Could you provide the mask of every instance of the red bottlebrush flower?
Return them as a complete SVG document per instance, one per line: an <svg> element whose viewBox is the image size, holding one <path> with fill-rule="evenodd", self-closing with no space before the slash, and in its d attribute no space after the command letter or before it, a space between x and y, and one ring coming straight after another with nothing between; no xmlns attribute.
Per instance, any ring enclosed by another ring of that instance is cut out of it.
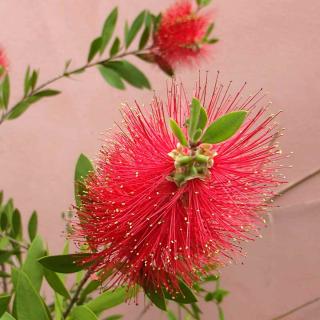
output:
<svg viewBox="0 0 320 320"><path fill-rule="evenodd" d="M232 111L243 110L249 112L240 129L228 140L214 144L198 142L181 145L168 126L168 117L174 119L186 136L192 125L190 118L190 103L182 87L173 83L166 102L155 97L147 109L136 103L135 107L123 106L122 128L108 136L98 158L96 171L86 181L86 192L82 199L82 205L78 210L79 221L74 228L74 235L79 242L86 243L92 251L86 262L94 262L93 271L108 271L113 267L116 271L109 280L109 286L126 284L130 286L136 284L151 288L163 287L174 295L179 290L178 279L190 285L211 266L222 265L241 252L240 241L257 238L260 228L264 223L263 214L270 205L269 199L273 196L273 189L284 180L277 172L279 166L276 162L283 157L274 138L278 133L277 124L273 123L274 115L267 115L267 106L259 106L262 100L262 91L245 99L240 96L243 88L234 95L229 94L230 86L217 85L217 80L211 97L206 97L207 83L201 88L198 83L194 95L205 107L209 123ZM193 158L191 167L188 157ZM189 128L183 127L186 122Z"/></svg>
<svg viewBox="0 0 320 320"><path fill-rule="evenodd" d="M6 71L8 67L8 61L5 53L4 50L0 48L0 66L2 69L2 73ZM0 75L1 77L1 73L0 71Z"/></svg>
<svg viewBox="0 0 320 320"><path fill-rule="evenodd" d="M193 10L191 2L187 1L179 1L165 12L162 17L154 37L154 46L153 51L159 58L159 64L166 62L173 66L180 64L190 64L198 58L205 55L208 47L205 40L203 41L209 26L209 17Z"/></svg>

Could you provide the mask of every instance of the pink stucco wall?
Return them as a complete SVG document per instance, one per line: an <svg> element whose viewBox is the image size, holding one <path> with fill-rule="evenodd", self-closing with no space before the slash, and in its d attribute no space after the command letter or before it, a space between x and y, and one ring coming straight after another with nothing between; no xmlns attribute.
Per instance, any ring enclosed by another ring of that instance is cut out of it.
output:
<svg viewBox="0 0 320 320"><path fill-rule="evenodd" d="M270 92L274 111L280 108L285 111L279 120L287 130L282 140L283 150L296 153L291 161L294 167L288 173L289 180L294 181L315 170L320 164L320 104L319 78L320 74L320 1L282 0L255 1L251 0L215 0L214 4L217 23L216 33L221 40L212 57L200 67L214 74L218 68L226 81L233 80L236 85L248 80L248 87L254 90L261 87ZM112 126L113 122L119 118L117 108L121 102L137 100L148 104L153 92L132 89L122 92L108 87L94 69L71 80L63 80L54 87L63 90L63 94L34 106L18 120L0 126L0 181L7 197L12 196L26 218L36 208L41 216L41 230L52 252L57 253L63 242L61 212L68 209L73 200L73 173L75 162L81 151L94 158L99 146L102 131ZM320 289L319 265L320 261L319 229L320 221L320 178L316 177L286 195L278 202L282 208L274 210L273 223L266 231L264 239L247 245L249 258L244 259L244 265L235 265L223 271L223 285L232 292L224 304L227 320L251 319L266 320L319 295ZM18 99L22 91L23 71L28 64L41 69L41 77L44 81L63 69L64 61L72 57L75 66L84 62L90 40L98 34L104 18L114 5L120 6L121 23L126 18L132 18L141 9L147 7L154 11L161 10L173 2L169 0L158 1L54 0L0 0L0 43L7 49L14 88L13 98ZM166 77L153 67L137 62L149 76L156 91L164 95ZM292 316L287 319L320 319L320 304L316 304ZM196 77L196 71L185 70L178 73L186 84L187 88L191 88ZM143 302L140 307L132 306L121 307L119 311L127 313L125 319L135 319ZM215 308L206 304L203 320L215 319ZM154 310L146 315L144 319L165 319Z"/></svg>

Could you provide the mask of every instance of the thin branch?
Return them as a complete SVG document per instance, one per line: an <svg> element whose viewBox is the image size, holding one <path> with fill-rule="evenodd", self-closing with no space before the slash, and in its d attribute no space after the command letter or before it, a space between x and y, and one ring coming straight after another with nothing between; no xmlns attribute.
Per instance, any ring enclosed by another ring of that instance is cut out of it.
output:
<svg viewBox="0 0 320 320"><path fill-rule="evenodd" d="M320 297L318 297L305 303L299 306L294 308L287 312L274 318L271 319L273 320L279 320L283 319L288 316L306 307L311 305L312 304L317 302L320 301Z"/></svg>
<svg viewBox="0 0 320 320"><path fill-rule="evenodd" d="M29 247L28 244L22 243L24 242L19 241L4 233L1 233L0 231L0 237L6 237L10 242L20 246L22 248L28 250Z"/></svg>
<svg viewBox="0 0 320 320"><path fill-rule="evenodd" d="M136 319L137 320L143 319L142 318L146 313L152 305L152 303L150 300L149 302L140 313Z"/></svg>
<svg viewBox="0 0 320 320"><path fill-rule="evenodd" d="M0 125L3 123L10 114L16 105L24 101L40 91L49 85L58 81L64 78L67 78L82 71L86 70L95 66L107 63L111 61L125 57L131 55L135 55L150 50L151 46L150 48L146 48L141 50L135 50L126 52L126 51L122 53L109 58L86 64L81 67L76 68L70 71L64 71L62 74L55 77L45 82L38 86L27 95L26 95L20 100L16 103L10 108L6 111L4 112L0 118Z"/></svg>
<svg viewBox="0 0 320 320"><path fill-rule="evenodd" d="M71 300L64 313L63 312L63 317L66 318L70 313L73 307L77 302L79 298L79 296L83 287L86 283L90 277L91 276L91 272L92 271L88 270L84 277L79 284L76 291L75 292Z"/></svg>
<svg viewBox="0 0 320 320"><path fill-rule="evenodd" d="M285 188L281 190L276 194L268 201L273 200L274 200L283 195L289 191L303 183L308 180L314 177L320 173L320 168L317 169L304 177L294 182L288 184Z"/></svg>
<svg viewBox="0 0 320 320"><path fill-rule="evenodd" d="M8 292L8 286L6 277L5 276L2 278L3 286L3 292L6 293ZM4 274L6 271L5 264L3 264L5 263L1 264L1 270Z"/></svg>

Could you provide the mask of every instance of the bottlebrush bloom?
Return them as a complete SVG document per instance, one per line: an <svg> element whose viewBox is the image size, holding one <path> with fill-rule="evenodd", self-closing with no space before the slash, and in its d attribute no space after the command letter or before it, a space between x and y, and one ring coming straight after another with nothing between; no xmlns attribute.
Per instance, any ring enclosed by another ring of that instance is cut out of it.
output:
<svg viewBox="0 0 320 320"><path fill-rule="evenodd" d="M206 34L209 29L211 32L213 25L210 25L209 18L208 16L194 10L190 1L179 1L171 7L163 14L156 32L154 36L154 46L153 51L158 57L157 61L159 65L168 64L174 67L179 64L188 64L194 62L198 58L204 56L207 50L209 44L212 40L208 41Z"/></svg>
<svg viewBox="0 0 320 320"><path fill-rule="evenodd" d="M267 106L260 106L263 96L261 91L243 100L241 96L244 87L234 95L230 94L230 86L225 87L216 81L212 96L207 96L207 82L202 88L199 82L196 87L190 113L190 102L182 87L173 82L165 102L155 96L149 107L123 105L123 119L121 128L109 134L97 160L96 171L86 179L86 192L82 197L82 206L77 210L79 221L74 227L74 236L80 243L87 243L91 252L85 262L93 262L93 271L109 271L112 267L116 271L108 281L110 286L139 284L146 288L165 289L173 295L179 291L178 280L183 280L187 285L191 285L212 266L223 265L241 253L240 243L244 240L252 240L259 236L259 229L264 223L263 214L270 205L269 199L273 196L273 189L283 182L283 177L278 174L278 160L283 157L274 138L279 132L274 121L275 115L267 115Z"/></svg>
<svg viewBox="0 0 320 320"><path fill-rule="evenodd" d="M0 48L0 69L3 69L1 70L0 71L0 76L6 71L8 67L8 63L7 58L3 49Z"/></svg>

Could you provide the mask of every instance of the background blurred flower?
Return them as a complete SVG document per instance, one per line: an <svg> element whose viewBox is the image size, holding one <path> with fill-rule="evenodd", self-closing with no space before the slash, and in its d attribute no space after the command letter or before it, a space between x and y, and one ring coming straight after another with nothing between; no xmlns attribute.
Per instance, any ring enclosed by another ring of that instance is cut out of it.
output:
<svg viewBox="0 0 320 320"><path fill-rule="evenodd" d="M109 280L111 285L127 284L132 285L138 283L145 287L164 288L174 294L179 289L178 278L190 285L211 266L222 265L241 252L240 241L251 240L259 236L259 227L264 224L263 214L270 205L266 200L273 196L273 189L284 181L277 171L280 166L276 163L283 157L274 138L278 133L277 124L273 123L274 115L266 116L267 106L261 106L261 91L246 99L240 98L243 88L234 95L229 94L230 87L225 88L216 82L212 96L206 97L207 85L197 85L194 96L204 105L209 124L237 109L240 114L249 113L239 131L230 138L215 144L206 138L208 129L201 138L190 137L193 110L190 116L190 102L185 96L183 88L173 83L166 103L155 96L150 107L143 110L137 103L135 107L123 106L123 127L109 136L101 150L96 172L87 181L87 189L78 212L80 222L75 231L75 237L81 242L88 243L92 251L88 260L95 261L95 271L115 268L116 272ZM169 115L182 130L184 135L189 136L188 141L178 140L167 125ZM189 161L188 156L192 156L192 166Z"/></svg>
<svg viewBox="0 0 320 320"><path fill-rule="evenodd" d="M213 27L207 14L203 14L193 8L191 1L179 1L162 14L162 16L156 32L154 36L154 46L153 51L158 57L158 62L160 66L166 63L174 67L180 64L189 64L204 56L208 49L208 43L212 43L218 41L215 39L208 40L208 37L211 32Z"/></svg>
<svg viewBox="0 0 320 320"><path fill-rule="evenodd" d="M8 66L8 62L5 52L1 47L0 50L0 76L7 70Z"/></svg>

